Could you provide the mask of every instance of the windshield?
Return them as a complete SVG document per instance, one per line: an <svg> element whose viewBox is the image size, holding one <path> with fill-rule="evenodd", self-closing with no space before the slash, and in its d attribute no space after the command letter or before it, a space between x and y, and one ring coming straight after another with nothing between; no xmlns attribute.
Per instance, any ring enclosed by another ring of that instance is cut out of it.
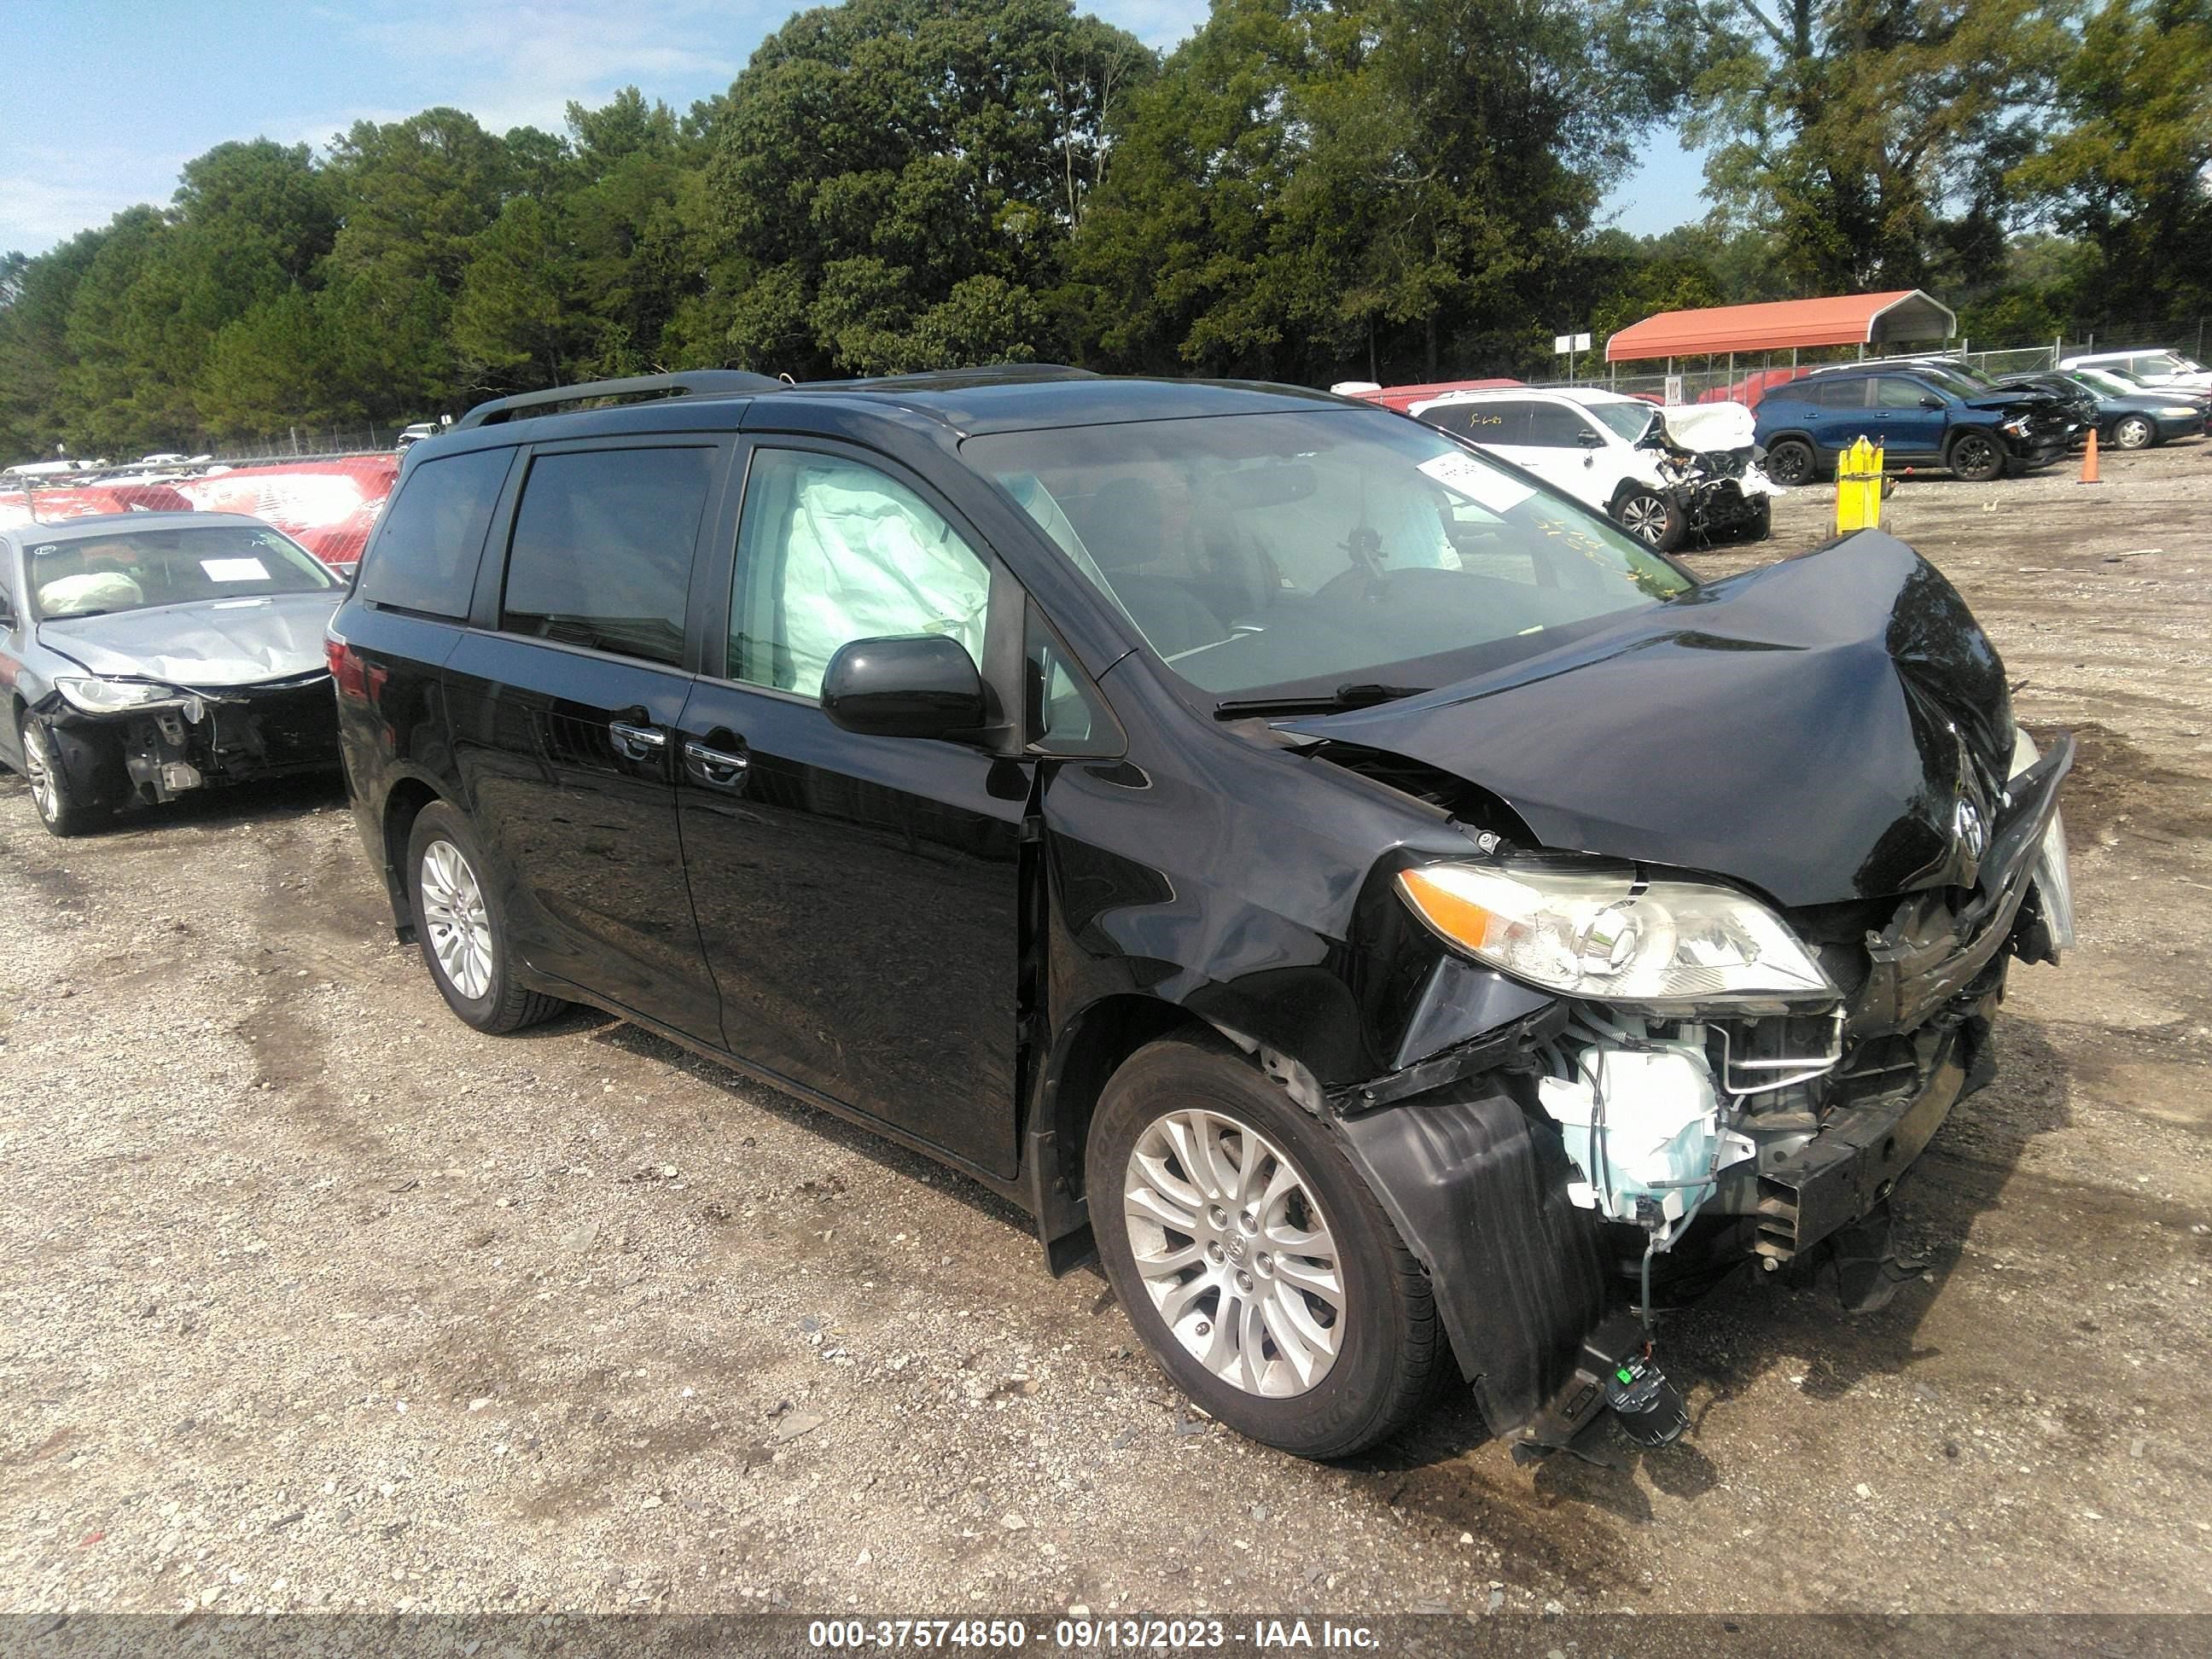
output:
<svg viewBox="0 0 2212 1659"><path fill-rule="evenodd" d="M1653 406L1638 400L1632 402L1604 402L1585 404L1586 410L1620 435L1632 442L1641 438L1649 428L1657 411Z"/></svg>
<svg viewBox="0 0 2212 1659"><path fill-rule="evenodd" d="M1921 378L1957 396L1963 397L1978 396L1992 389L1992 383L1953 367L1925 364L1914 364L1911 371Z"/></svg>
<svg viewBox="0 0 2212 1659"><path fill-rule="evenodd" d="M339 585L331 573L303 549L271 529L244 525L218 525L153 531L127 531L31 544L26 563L35 616L45 620L93 616L182 604L330 590Z"/></svg>
<svg viewBox="0 0 2212 1659"><path fill-rule="evenodd" d="M1545 493L1431 428L1377 411L1344 410L1177 419L976 437L963 445L963 458L1006 489L1081 573L1125 613L1156 653L1193 689L1217 696L1262 690L1323 696L1351 684L1425 690L1541 650L1601 618L1647 608L1692 590L1691 580L1596 515Z"/></svg>

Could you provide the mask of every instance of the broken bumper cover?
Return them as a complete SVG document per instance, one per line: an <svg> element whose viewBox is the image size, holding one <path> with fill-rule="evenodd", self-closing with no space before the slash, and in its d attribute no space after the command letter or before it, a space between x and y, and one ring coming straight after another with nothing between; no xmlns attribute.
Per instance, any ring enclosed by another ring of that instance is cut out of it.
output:
<svg viewBox="0 0 2212 1659"><path fill-rule="evenodd" d="M258 684L205 690L176 686L173 696L115 712L89 712L57 696L50 714L60 743L60 758L82 799L111 804L132 797L156 804L202 787L331 769L338 763L335 700L327 671Z"/></svg>
<svg viewBox="0 0 2212 1659"><path fill-rule="evenodd" d="M1973 894L1954 908L1926 894L1902 906L1883 933L1869 939L1869 972L1844 1016L1854 1053L1838 1074L1840 1085L1869 1091L1833 1107L1810 1140L1759 1167L1756 1254L1785 1261L1875 1210L1936 1134L1956 1102L1994 1076L1990 1030L2002 993L2007 951L2036 959L2055 956L2048 921L2066 880L2063 841L2055 836L2060 786L2074 760L2075 740L2062 733L2049 753L2013 781L2009 805L1986 853Z"/></svg>

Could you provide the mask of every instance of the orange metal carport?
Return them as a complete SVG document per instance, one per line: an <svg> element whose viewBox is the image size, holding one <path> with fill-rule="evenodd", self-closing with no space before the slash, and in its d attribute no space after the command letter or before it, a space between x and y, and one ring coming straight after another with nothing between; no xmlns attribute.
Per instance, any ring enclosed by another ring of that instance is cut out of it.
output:
<svg viewBox="0 0 2212 1659"><path fill-rule="evenodd" d="M1955 314L1923 291L1913 289L1662 313L1615 332L1607 341L1605 356L1609 362L1771 351L1786 349L1944 339L1956 331Z"/></svg>

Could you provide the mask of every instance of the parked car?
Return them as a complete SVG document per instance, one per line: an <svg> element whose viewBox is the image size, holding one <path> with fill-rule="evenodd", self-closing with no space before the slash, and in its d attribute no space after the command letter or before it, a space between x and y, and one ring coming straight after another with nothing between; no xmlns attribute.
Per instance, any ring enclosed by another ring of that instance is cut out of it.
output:
<svg viewBox="0 0 2212 1659"><path fill-rule="evenodd" d="M1458 392L1412 404L1414 416L1480 446L1613 518L1651 548L1670 552L1688 539L1733 536L1762 540L1771 531L1771 485L1757 461L1747 410L1723 432L1731 404L1664 412L1643 399L1597 389ZM1671 433L1669 420L1703 422L1709 434L1694 449Z"/></svg>
<svg viewBox="0 0 2212 1659"><path fill-rule="evenodd" d="M1770 476L1784 485L1808 482L1834 469L1838 454L1862 434L1884 447L1886 465L1945 466L1963 480L1980 483L2049 465L2067 454L2074 426L2060 401L2043 391L1990 390L1929 362L1898 368L1870 362L1815 372L1766 392L1757 410L1756 432Z"/></svg>
<svg viewBox="0 0 2212 1659"><path fill-rule="evenodd" d="M2149 385L2212 389L2212 371L2185 355L2166 349L2142 349L2080 355L2061 360L2057 366L2063 372L2088 368L2122 370Z"/></svg>
<svg viewBox="0 0 2212 1659"><path fill-rule="evenodd" d="M1055 1272L1091 1256L1174 1386L1242 1433L1312 1456L1344 1455L1389 1434L1456 1364L1495 1432L1561 1446L1607 1412L1651 1444L1683 1425L1650 1349L1650 1305L1753 1257L1809 1269L1832 1246L1855 1304L1882 1297L1887 1198L1957 1099L1993 1075L1990 1023L2012 960L2054 961L2071 934L2059 791L2075 744L2017 730L1997 653L1940 572L1881 532L1708 584L1587 509L1436 430L1364 404L1286 387L1111 379L1032 367L799 387L726 372L650 377L499 400L413 450L328 639L348 779L363 845L441 998L478 1031L511 1033L576 1002L606 1010L941 1160L1030 1214Z"/></svg>
<svg viewBox="0 0 2212 1659"><path fill-rule="evenodd" d="M2212 434L2212 392L2172 386L2153 386L2121 370L2084 367L2067 374L2102 406L2107 404L2125 404L2130 413L2148 416L2162 428L2177 418L2172 411L2185 409L2196 417L2192 431ZM2133 448L2140 443L2123 443L2115 420L2112 430L2101 431L2106 439ZM2130 432L2128 437L2140 437L2139 432ZM2183 435L2167 430L2165 436Z"/></svg>
<svg viewBox="0 0 2212 1659"><path fill-rule="evenodd" d="M163 803L190 790L337 766L336 714L321 640L339 599L339 581L301 548L270 527L243 516L198 513L137 513L0 528L0 682L11 689L10 707L0 726L0 758L27 778L40 820L55 836L75 836L128 802Z"/></svg>
<svg viewBox="0 0 2212 1659"><path fill-rule="evenodd" d="M412 423L402 428L395 441L394 449L403 453L417 442L437 435L442 428L441 422L432 421Z"/></svg>

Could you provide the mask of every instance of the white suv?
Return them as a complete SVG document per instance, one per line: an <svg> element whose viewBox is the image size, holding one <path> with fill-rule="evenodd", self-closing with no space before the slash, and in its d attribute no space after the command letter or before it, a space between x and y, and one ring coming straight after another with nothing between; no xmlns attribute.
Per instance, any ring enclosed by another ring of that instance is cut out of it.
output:
<svg viewBox="0 0 2212 1659"><path fill-rule="evenodd" d="M1658 551L1670 551L1689 536L1741 535L1763 540L1771 526L1771 497L1779 492L1758 467L1749 411L1729 404L1662 410L1650 401L1596 389L1461 392L1411 405L1410 413L1430 424L1470 441L1610 516Z"/></svg>

